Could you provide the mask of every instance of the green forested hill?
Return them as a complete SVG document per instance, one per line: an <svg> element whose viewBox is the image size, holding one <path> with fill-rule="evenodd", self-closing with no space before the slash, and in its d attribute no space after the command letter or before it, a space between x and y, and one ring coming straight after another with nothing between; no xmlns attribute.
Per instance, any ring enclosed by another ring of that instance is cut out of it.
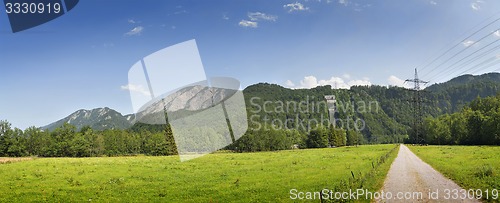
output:
<svg viewBox="0 0 500 203"><path fill-rule="evenodd" d="M364 134L366 141L371 142L392 142L396 135L405 135L408 127L397 122L384 111L380 99L373 97L364 90L357 88L352 88L351 90L339 89L332 89L331 86L325 86L308 89L289 89L273 84L261 83L247 87L244 91L250 122L250 128L255 128L255 123L259 122L263 122L271 125L275 125L279 128L294 129L304 132L315 127L316 121L326 126L328 121L328 116L324 100L324 95L335 95L338 103L337 112L334 117L343 121L344 128L355 129L354 122L358 120L357 126ZM365 123L363 128L362 122L357 119L362 119ZM286 126L284 122L289 121ZM298 108L294 108L295 103ZM280 106L284 106L283 111Z"/></svg>
<svg viewBox="0 0 500 203"><path fill-rule="evenodd" d="M478 97L483 97L492 96L496 94L500 89L500 73L488 73L481 75L477 76L469 75L463 75L455 78L447 82L438 84L432 85L425 89L426 90L433 93L434 97L435 98L431 98L434 102L441 98L450 103L442 103L438 105L441 109L447 113L451 113L455 112L459 110L466 104L470 102L474 99Z"/></svg>
<svg viewBox="0 0 500 203"><path fill-rule="evenodd" d="M324 100L324 95L336 95L338 104L335 118L353 122L361 118L366 124L362 131L365 141L376 143L399 141L402 135L407 135L413 121L412 106L413 91L400 87L372 86L359 86L348 89L332 89L330 85L308 89L289 89L274 84L260 83L247 87L244 91L251 128L259 127L256 123L262 122L279 128L296 129L300 131L308 131L307 125L308 121L319 121L327 117L327 112L324 104L316 105ZM480 76L464 75L444 83L431 85L422 92L424 117L435 117L448 113L458 112L462 107L478 97L495 96L500 89L500 73L489 73ZM303 106L308 109L293 109L293 103L305 102ZM353 123L349 126L353 128ZM286 120L290 121L284 124Z"/></svg>

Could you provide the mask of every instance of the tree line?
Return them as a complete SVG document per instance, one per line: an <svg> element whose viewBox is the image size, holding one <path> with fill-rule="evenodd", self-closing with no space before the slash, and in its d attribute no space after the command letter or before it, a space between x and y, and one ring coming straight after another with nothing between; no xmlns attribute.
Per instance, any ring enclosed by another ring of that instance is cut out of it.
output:
<svg viewBox="0 0 500 203"><path fill-rule="evenodd" d="M172 134L172 130L169 125L151 125L139 124L127 130L114 130L95 131L87 126L79 130L73 125L66 123L52 131L44 130L32 126L23 131L18 128L13 128L9 122L0 120L0 156L18 157L25 156L56 157L87 157L110 156L122 156L142 154L156 156L173 155L178 154ZM223 149L239 152L245 152L268 151L285 150L297 148L314 148L337 147L352 145L364 144L365 140L360 132L336 128L332 125L327 127L323 126L317 126L307 133L292 129L276 129L272 126L258 130L248 130L240 139Z"/></svg>
<svg viewBox="0 0 500 203"><path fill-rule="evenodd" d="M478 97L469 104L462 108L462 110L456 113L442 115L435 118L429 117L424 120L424 130L425 140L427 144L450 145L500 145L500 93L494 96L483 98Z"/></svg>
<svg viewBox="0 0 500 203"><path fill-rule="evenodd" d="M23 131L17 128L12 128L10 123L6 121L0 121L0 156L9 156L13 157L26 156L55 157L81 157L104 156L113 156L143 154L152 155L170 155L178 153L168 135L168 128L165 128L164 132L151 132L145 130L139 133L126 130L106 130L97 132L89 127L84 127L78 131L75 126L66 123L62 126L52 131L45 131L39 128L31 127Z"/></svg>
<svg viewBox="0 0 500 203"><path fill-rule="evenodd" d="M295 129L277 129L273 127L258 129L260 130L250 130L243 136L233 144L229 145L226 149L242 152L271 151L292 149L297 148L303 149L308 148L319 148L336 147L360 145L366 143L361 133L361 132L353 130L345 130L331 125L328 127L321 125L313 127L309 132L305 133Z"/></svg>

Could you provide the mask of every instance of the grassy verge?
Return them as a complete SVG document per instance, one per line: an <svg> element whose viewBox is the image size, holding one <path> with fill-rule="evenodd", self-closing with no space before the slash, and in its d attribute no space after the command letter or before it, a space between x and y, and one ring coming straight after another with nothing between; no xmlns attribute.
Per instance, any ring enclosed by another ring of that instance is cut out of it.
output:
<svg viewBox="0 0 500 203"><path fill-rule="evenodd" d="M381 156L377 159L371 162L369 169L362 172L356 173L351 171L352 178L351 176L346 180L342 180L339 184L334 187L334 191L350 191L348 190L356 191L357 189L361 189L366 190L372 192L380 191L383 186L384 182L389 170L392 163L397 156L399 149L399 145L393 145L394 147L389 151ZM329 201L331 202L371 202L373 199L364 199L365 196L361 196L360 195L361 199L335 199Z"/></svg>
<svg viewBox="0 0 500 203"><path fill-rule="evenodd" d="M491 190L494 189L500 190L500 147L496 146L408 146L412 151L424 161L429 164L445 176L451 179L465 189L481 189L483 192L483 199L489 201L499 201L497 200L493 200ZM486 199L486 190L490 190L489 199Z"/></svg>
<svg viewBox="0 0 500 203"><path fill-rule="evenodd" d="M370 191L379 191L382 189L385 179L392 164L397 156L399 149L399 144L397 147L392 150L385 156L385 160L382 158L378 160L382 162L380 162L378 167L376 166L375 165L375 169L371 171L366 181L365 187Z"/></svg>
<svg viewBox="0 0 500 203"><path fill-rule="evenodd" d="M103 201L107 202L122 201L142 202L149 201L184 202L226 202L230 201L253 202L257 201L276 202L290 201L290 189L301 191L319 191L324 188L331 188L351 176L351 170L355 174L367 174L373 171L372 163L377 164L381 157L385 157L395 145L375 145L369 146L271 152L253 153L236 153L212 154L186 162L179 162L177 157L123 157L101 158L41 158L28 161L0 165L0 202L49 201L53 202L68 201ZM365 187L379 187L379 183L366 179ZM374 177L379 177L383 182L383 167L379 167L380 173L375 173Z"/></svg>

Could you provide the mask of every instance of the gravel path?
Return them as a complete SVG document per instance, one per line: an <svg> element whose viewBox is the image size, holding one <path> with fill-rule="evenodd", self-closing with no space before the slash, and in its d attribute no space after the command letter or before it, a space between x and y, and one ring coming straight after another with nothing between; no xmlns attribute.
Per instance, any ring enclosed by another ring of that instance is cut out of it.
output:
<svg viewBox="0 0 500 203"><path fill-rule="evenodd" d="M395 160L392 164L385 181L381 192L387 193L383 197L376 200L378 202L480 202L474 199L461 199L460 197L462 188L452 181L445 177L419 158L404 145L401 145L397 156ZM455 189L458 193L458 197L454 195ZM389 200L389 192L393 196ZM435 192L431 195L429 195L429 191Z"/></svg>

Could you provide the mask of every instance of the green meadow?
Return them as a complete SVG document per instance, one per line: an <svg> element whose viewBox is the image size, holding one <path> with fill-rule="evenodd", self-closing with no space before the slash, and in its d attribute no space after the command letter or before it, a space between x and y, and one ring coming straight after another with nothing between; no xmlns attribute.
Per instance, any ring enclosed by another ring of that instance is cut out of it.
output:
<svg viewBox="0 0 500 203"><path fill-rule="evenodd" d="M489 190L489 200L492 201L492 189L500 190L500 147L496 146L413 146L407 145L412 151L424 161L440 172L445 176L451 179L465 189L480 189L483 193L483 199L488 200L484 191Z"/></svg>
<svg viewBox="0 0 500 203"><path fill-rule="evenodd" d="M52 202L85 201L112 202L116 201L139 202L147 201L180 202L226 202L230 201L251 202L259 201L274 202L283 202L290 201L290 189L301 191L319 191L325 188L332 189L343 183L348 182L352 176L363 176L362 187L376 191L381 187L390 165L397 153L397 145L369 145L365 146L252 153L215 153L185 162L180 162L178 156L160 157L145 156L82 158L36 158L31 160L0 164L0 202L48 201ZM384 163L376 164L385 156Z"/></svg>

